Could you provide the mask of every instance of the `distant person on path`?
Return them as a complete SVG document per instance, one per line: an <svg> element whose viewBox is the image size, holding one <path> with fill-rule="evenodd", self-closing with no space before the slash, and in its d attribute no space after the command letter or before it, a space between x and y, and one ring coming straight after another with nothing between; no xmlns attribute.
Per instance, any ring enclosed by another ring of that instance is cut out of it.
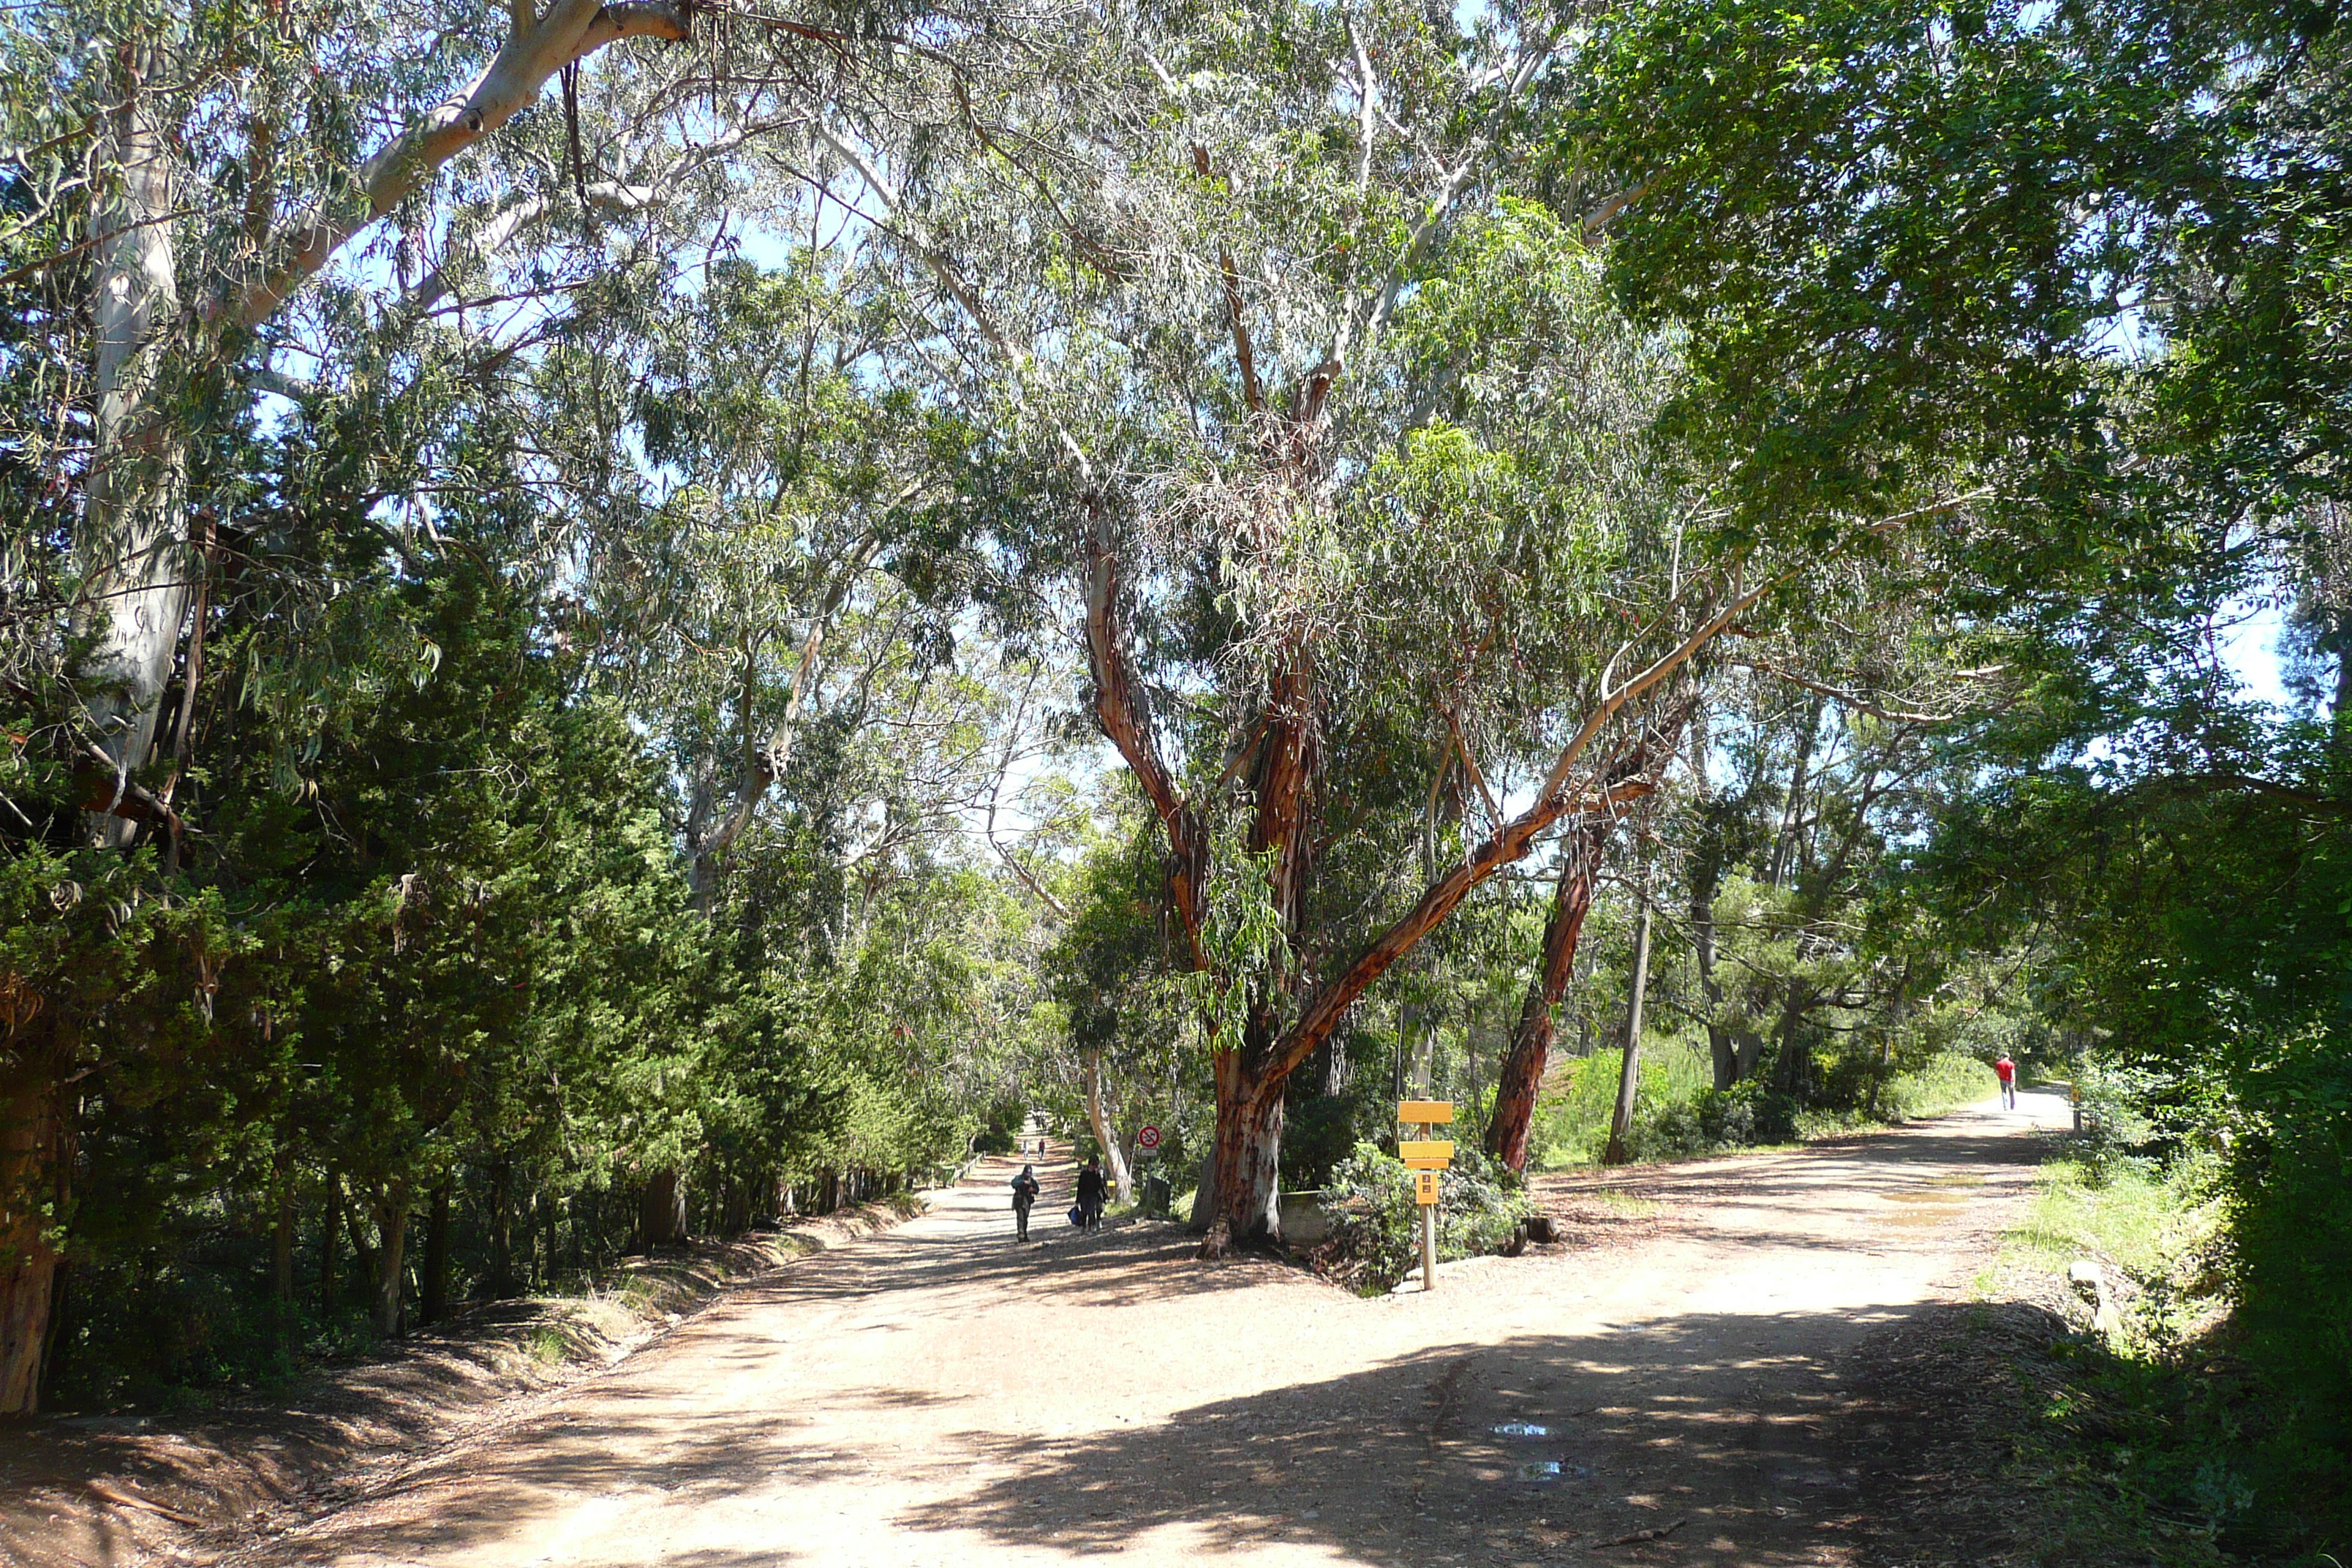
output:
<svg viewBox="0 0 2352 1568"><path fill-rule="evenodd" d="M1081 1217L1081 1228L1089 1232L1098 1230L1107 1199L1107 1183L1097 1160L1089 1159L1076 1178L1076 1203Z"/></svg>
<svg viewBox="0 0 2352 1568"><path fill-rule="evenodd" d="M1010 1184L1013 1193L1013 1207L1016 1216L1017 1240L1025 1242L1029 1239L1028 1229L1031 1212L1040 1192L1040 1185L1032 1164L1024 1164L1021 1172Z"/></svg>
<svg viewBox="0 0 2352 1568"><path fill-rule="evenodd" d="M2015 1110L2017 1105L2015 1081L2016 1065L2005 1050L1993 1066L1999 1081L2000 1097L2005 1109Z"/></svg>

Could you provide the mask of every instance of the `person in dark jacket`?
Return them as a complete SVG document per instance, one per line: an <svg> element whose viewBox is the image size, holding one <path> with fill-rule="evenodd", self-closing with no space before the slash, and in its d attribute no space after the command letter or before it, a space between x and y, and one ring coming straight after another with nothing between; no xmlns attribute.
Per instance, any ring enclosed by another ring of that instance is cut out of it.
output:
<svg viewBox="0 0 2352 1568"><path fill-rule="evenodd" d="M1029 1240L1028 1231L1030 1214L1041 1190L1033 1164L1024 1164L1021 1172L1010 1184L1013 1191L1013 1207L1016 1216L1018 1241Z"/></svg>
<svg viewBox="0 0 2352 1568"><path fill-rule="evenodd" d="M1087 1231L1098 1230L1108 1197L1108 1184L1097 1162L1089 1158L1076 1178L1076 1205L1080 1212L1082 1228Z"/></svg>

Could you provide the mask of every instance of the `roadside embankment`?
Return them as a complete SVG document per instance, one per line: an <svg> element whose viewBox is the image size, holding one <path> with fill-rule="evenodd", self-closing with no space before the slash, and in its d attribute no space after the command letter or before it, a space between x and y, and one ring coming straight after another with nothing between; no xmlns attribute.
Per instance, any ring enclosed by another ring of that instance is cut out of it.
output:
<svg viewBox="0 0 2352 1568"><path fill-rule="evenodd" d="M883 1201L728 1241L623 1261L586 1296L532 1298L480 1305L364 1363L318 1369L278 1398L231 1401L196 1418L124 1413L50 1415L0 1428L0 1563L15 1568L96 1568L152 1559L206 1563L213 1532L267 1533L366 1494L414 1463L523 1412L657 1341L730 1287L855 1237L889 1228L917 1211Z"/></svg>

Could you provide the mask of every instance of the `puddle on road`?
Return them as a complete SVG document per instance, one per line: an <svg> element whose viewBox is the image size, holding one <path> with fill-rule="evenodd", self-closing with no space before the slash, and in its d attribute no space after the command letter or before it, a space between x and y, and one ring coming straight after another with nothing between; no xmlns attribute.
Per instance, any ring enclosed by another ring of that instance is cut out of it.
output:
<svg viewBox="0 0 2352 1568"><path fill-rule="evenodd" d="M1515 1468L1514 1479L1521 1482L1541 1482L1589 1479L1592 1473L1591 1467L1555 1460L1540 1460L1523 1463Z"/></svg>

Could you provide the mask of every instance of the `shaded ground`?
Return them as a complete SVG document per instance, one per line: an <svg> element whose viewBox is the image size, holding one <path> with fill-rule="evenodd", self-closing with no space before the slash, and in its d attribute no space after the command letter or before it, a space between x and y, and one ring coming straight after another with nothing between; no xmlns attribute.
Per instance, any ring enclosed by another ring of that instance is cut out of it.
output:
<svg viewBox="0 0 2352 1568"><path fill-rule="evenodd" d="M778 1564L1048 1563L1110 1554L1150 1564L1239 1553L1254 1563L1857 1563L1872 1558L1873 1510L1902 1436L1855 1401L1851 1374L1863 1342L1916 1321L1965 1288L2032 1173L2034 1128L2063 1121L2063 1102L2033 1098L2015 1114L1983 1106L1937 1123L1816 1148L1544 1183L1603 1237L1620 1218L1638 1237L1478 1266L1428 1294L1360 1300L1270 1262L1201 1267L1177 1228L1142 1224L1082 1238L1060 1221L1066 1167L1039 1209L1038 1245L1013 1245L1003 1170L990 1169L905 1228L786 1268L730 1294L647 1351L473 1442L391 1477L370 1496L236 1557L240 1563L380 1565L651 1564L706 1568Z"/></svg>
<svg viewBox="0 0 2352 1568"><path fill-rule="evenodd" d="M886 1205L874 1205L727 1243L626 1261L597 1296L508 1301L477 1308L361 1365L325 1369L275 1399L235 1398L207 1415L71 1415L0 1424L0 1565L44 1568L173 1561L220 1525L310 1517L342 1500L364 1495L413 1458L510 1420L592 1369L608 1366L656 1338L733 1280L772 1270L782 1262L898 1222Z"/></svg>

